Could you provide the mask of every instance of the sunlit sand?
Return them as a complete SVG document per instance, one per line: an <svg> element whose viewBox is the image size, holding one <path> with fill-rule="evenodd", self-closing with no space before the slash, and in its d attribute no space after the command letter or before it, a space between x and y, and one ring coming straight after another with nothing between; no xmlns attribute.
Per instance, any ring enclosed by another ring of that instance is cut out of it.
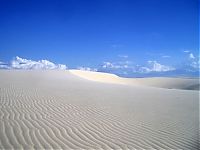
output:
<svg viewBox="0 0 200 150"><path fill-rule="evenodd" d="M0 70L0 149L77 149L199 149L199 101L198 99L199 93L198 89L199 85L198 79L174 78L145 78L131 79L123 78L110 74L75 70L65 71L42 71L4 70Z"/></svg>

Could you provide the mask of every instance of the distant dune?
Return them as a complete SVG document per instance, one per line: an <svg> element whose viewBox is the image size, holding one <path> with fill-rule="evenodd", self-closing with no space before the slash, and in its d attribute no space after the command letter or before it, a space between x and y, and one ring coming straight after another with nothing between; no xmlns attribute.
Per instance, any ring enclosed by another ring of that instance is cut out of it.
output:
<svg viewBox="0 0 200 150"><path fill-rule="evenodd" d="M173 78L137 78L133 79L121 78L115 75L109 74L76 70L64 71L42 71L7 70L0 70L0 149L160 149L188 149L195 150L199 149L199 79Z"/></svg>
<svg viewBox="0 0 200 150"><path fill-rule="evenodd" d="M172 78L160 77L156 77L154 78L145 78L135 79L141 84L151 86L163 88L174 89L193 90L199 90L199 79L195 78L191 79L193 78Z"/></svg>
<svg viewBox="0 0 200 150"><path fill-rule="evenodd" d="M133 86L137 85L142 86L149 86L162 88L173 89L195 90L199 90L200 83L198 78L172 78L162 77L144 78L122 78L117 76L113 74L104 73L87 71L75 70L70 70L71 73L78 76L92 81L96 81L100 82L118 84L133 85Z"/></svg>

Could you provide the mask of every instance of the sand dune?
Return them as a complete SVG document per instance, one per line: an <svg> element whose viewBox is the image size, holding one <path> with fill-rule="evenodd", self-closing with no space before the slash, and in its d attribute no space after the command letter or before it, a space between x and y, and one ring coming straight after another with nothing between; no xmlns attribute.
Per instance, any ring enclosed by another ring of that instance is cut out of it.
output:
<svg viewBox="0 0 200 150"><path fill-rule="evenodd" d="M145 86L149 86L162 88L173 89L196 90L199 90L200 83L198 78L171 78L163 77L145 78L122 78L117 76L113 74L104 73L87 71L75 70L70 70L71 74L72 72L73 74L88 80L106 83L121 84L130 85Z"/></svg>
<svg viewBox="0 0 200 150"><path fill-rule="evenodd" d="M156 77L154 78L139 78L134 80L136 80L141 84L151 86L165 88L172 89L176 89L193 90L199 90L199 79L197 78L172 78L160 77Z"/></svg>
<svg viewBox="0 0 200 150"><path fill-rule="evenodd" d="M183 87L189 87L193 89L198 83L196 81L187 79L168 79L164 78L144 79L124 79L113 75L96 73L72 71L34 71L0 70L0 149L193 149L191 150L199 149L199 91L191 90L164 89L170 87L176 87L180 89Z"/></svg>
<svg viewBox="0 0 200 150"><path fill-rule="evenodd" d="M100 72L87 71L77 70L69 70L70 72L71 73L82 78L92 81L95 81L105 83L121 84L128 84L125 79L119 77L119 76L112 74Z"/></svg>

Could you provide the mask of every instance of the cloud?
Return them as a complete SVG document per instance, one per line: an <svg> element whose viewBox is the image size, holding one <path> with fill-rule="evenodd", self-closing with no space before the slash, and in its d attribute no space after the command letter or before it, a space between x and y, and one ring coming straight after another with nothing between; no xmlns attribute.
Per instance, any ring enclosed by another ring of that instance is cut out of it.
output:
<svg viewBox="0 0 200 150"><path fill-rule="evenodd" d="M157 61L148 61L148 63L151 67L151 70L154 71L158 72L169 71L174 70L176 69L172 67L159 64Z"/></svg>
<svg viewBox="0 0 200 150"><path fill-rule="evenodd" d="M148 61L148 67L144 66L146 67L140 67L139 66L138 71L142 73L157 72L164 72L176 70L174 69L176 68L164 65L161 64L156 61Z"/></svg>
<svg viewBox="0 0 200 150"><path fill-rule="evenodd" d="M85 67L79 67L76 69L86 71L94 71L95 72L99 70L95 68Z"/></svg>
<svg viewBox="0 0 200 150"><path fill-rule="evenodd" d="M42 60L36 61L24 59L17 56L16 58L15 56L15 59L11 61L11 68L16 69L28 69L39 70L37 69L41 70L39 69L44 70L52 70L56 69L61 70L65 70L67 68L66 65L60 64L57 65L52 62L51 62L47 60Z"/></svg>
<svg viewBox="0 0 200 150"><path fill-rule="evenodd" d="M192 68L196 69L200 69L200 60L198 61L192 61L190 65Z"/></svg>
<svg viewBox="0 0 200 150"><path fill-rule="evenodd" d="M115 63L107 62L103 62L103 66L101 67L105 68L118 69L122 67L119 65L113 64Z"/></svg>
<svg viewBox="0 0 200 150"><path fill-rule="evenodd" d="M102 68L107 69L123 69L130 68L130 65L128 65L132 63L129 61L120 61L118 62L112 62L114 63L108 62L103 62Z"/></svg>
<svg viewBox="0 0 200 150"><path fill-rule="evenodd" d="M60 64L55 64L47 60L43 60L35 61L22 58L21 58L17 56L11 61L11 63L6 65L0 64L1 65L0 68L3 68L4 65L4 69L16 69L33 70L63 70L67 69L66 65Z"/></svg>
<svg viewBox="0 0 200 150"><path fill-rule="evenodd" d="M123 58L128 58L128 55L118 55L118 57Z"/></svg>
<svg viewBox="0 0 200 150"><path fill-rule="evenodd" d="M191 59L195 59L194 55L191 53L189 55L190 60Z"/></svg>
<svg viewBox="0 0 200 150"><path fill-rule="evenodd" d="M0 69L9 69L10 67L9 68L8 64L5 63L0 61Z"/></svg>
<svg viewBox="0 0 200 150"><path fill-rule="evenodd" d="M147 65L143 66L138 65L134 65L131 61L120 61L118 62L104 62L102 66L102 67L106 72L106 70L111 71L111 70L115 72L122 73L123 75L123 72L136 73L143 73L160 72L165 72L175 70L175 68L170 66L163 65L159 63L156 61L149 61L148 60Z"/></svg>
<svg viewBox="0 0 200 150"><path fill-rule="evenodd" d="M194 70L192 71L196 70L199 70L200 68L200 60L198 56L195 57L192 53L190 53L189 58L189 63L188 61L190 68L191 66Z"/></svg>
<svg viewBox="0 0 200 150"><path fill-rule="evenodd" d="M189 53L191 51L187 50L182 51L185 53Z"/></svg>

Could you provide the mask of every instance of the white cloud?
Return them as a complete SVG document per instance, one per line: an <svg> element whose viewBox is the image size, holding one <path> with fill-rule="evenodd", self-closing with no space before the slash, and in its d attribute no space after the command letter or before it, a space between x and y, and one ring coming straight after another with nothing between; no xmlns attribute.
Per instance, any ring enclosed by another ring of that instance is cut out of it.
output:
<svg viewBox="0 0 200 150"><path fill-rule="evenodd" d="M195 69L200 69L200 61L195 61L191 62L190 66Z"/></svg>
<svg viewBox="0 0 200 150"><path fill-rule="evenodd" d="M113 64L115 63L107 62L103 62L103 66L101 67L106 68L117 69L122 68L118 65Z"/></svg>
<svg viewBox="0 0 200 150"><path fill-rule="evenodd" d="M148 61L148 66L150 67L139 67L139 72L143 73L156 72L163 72L175 70L175 68L169 66L163 65L159 63L156 61Z"/></svg>
<svg viewBox="0 0 200 150"><path fill-rule="evenodd" d="M191 59L195 59L194 55L191 53L189 55L190 60Z"/></svg>
<svg viewBox="0 0 200 150"><path fill-rule="evenodd" d="M176 69L172 67L159 64L157 61L148 61L148 64L152 67L151 70L154 71L160 72L165 71L169 71L174 70Z"/></svg>
<svg viewBox="0 0 200 150"><path fill-rule="evenodd" d="M118 57L123 58L128 58L128 55L118 55Z"/></svg>
<svg viewBox="0 0 200 150"><path fill-rule="evenodd" d="M163 55L162 58L170 58L172 56L167 55Z"/></svg>
<svg viewBox="0 0 200 150"><path fill-rule="evenodd" d="M200 58L199 60L200 56L196 55L195 56L192 52L188 51L184 51L187 53L186 57L187 55L187 59L183 62L181 70L182 69L186 71L194 72L199 71L200 67Z"/></svg>
<svg viewBox="0 0 200 150"><path fill-rule="evenodd" d="M182 51L185 53L189 53L191 51L187 50Z"/></svg>
<svg viewBox="0 0 200 150"><path fill-rule="evenodd" d="M10 67L6 65L0 65L0 69L10 69Z"/></svg>
<svg viewBox="0 0 200 150"><path fill-rule="evenodd" d="M189 59L189 66L191 67L195 70L199 70L200 68L200 56L195 56L191 53L190 52Z"/></svg>
<svg viewBox="0 0 200 150"><path fill-rule="evenodd" d="M140 67L136 70L133 71L136 72L143 73L147 73L151 72L151 69L147 67Z"/></svg>
<svg viewBox="0 0 200 150"><path fill-rule="evenodd" d="M17 56L11 61L11 63L9 67L12 69L18 69L33 70L55 70L53 69L63 70L67 69L66 65L60 64L55 64L47 60L42 60L36 61L24 59Z"/></svg>
<svg viewBox="0 0 200 150"><path fill-rule="evenodd" d="M95 68L85 67L79 67L76 69L86 71L95 71L93 72L99 71Z"/></svg>
<svg viewBox="0 0 200 150"><path fill-rule="evenodd" d="M110 69L123 69L131 67L128 65L132 62L128 61L121 61L119 62L112 63L110 62L104 62L102 68L107 69L105 68Z"/></svg>
<svg viewBox="0 0 200 150"><path fill-rule="evenodd" d="M142 73L159 72L163 72L175 70L175 68L173 67L168 66L164 65L161 64L156 61L148 61L147 64L148 62L147 66L133 65L131 61L120 61L122 62L117 62L113 63L109 62L104 62L102 68L105 69L112 69L120 71L126 71L124 72L129 71L129 73L132 69L132 72Z"/></svg>
<svg viewBox="0 0 200 150"><path fill-rule="evenodd" d="M9 69L10 67L9 68L8 64L5 63L0 61L0 69Z"/></svg>
<svg viewBox="0 0 200 150"><path fill-rule="evenodd" d="M116 62L116 64L123 65L128 65L132 64L132 61L126 60L127 61L122 61Z"/></svg>

